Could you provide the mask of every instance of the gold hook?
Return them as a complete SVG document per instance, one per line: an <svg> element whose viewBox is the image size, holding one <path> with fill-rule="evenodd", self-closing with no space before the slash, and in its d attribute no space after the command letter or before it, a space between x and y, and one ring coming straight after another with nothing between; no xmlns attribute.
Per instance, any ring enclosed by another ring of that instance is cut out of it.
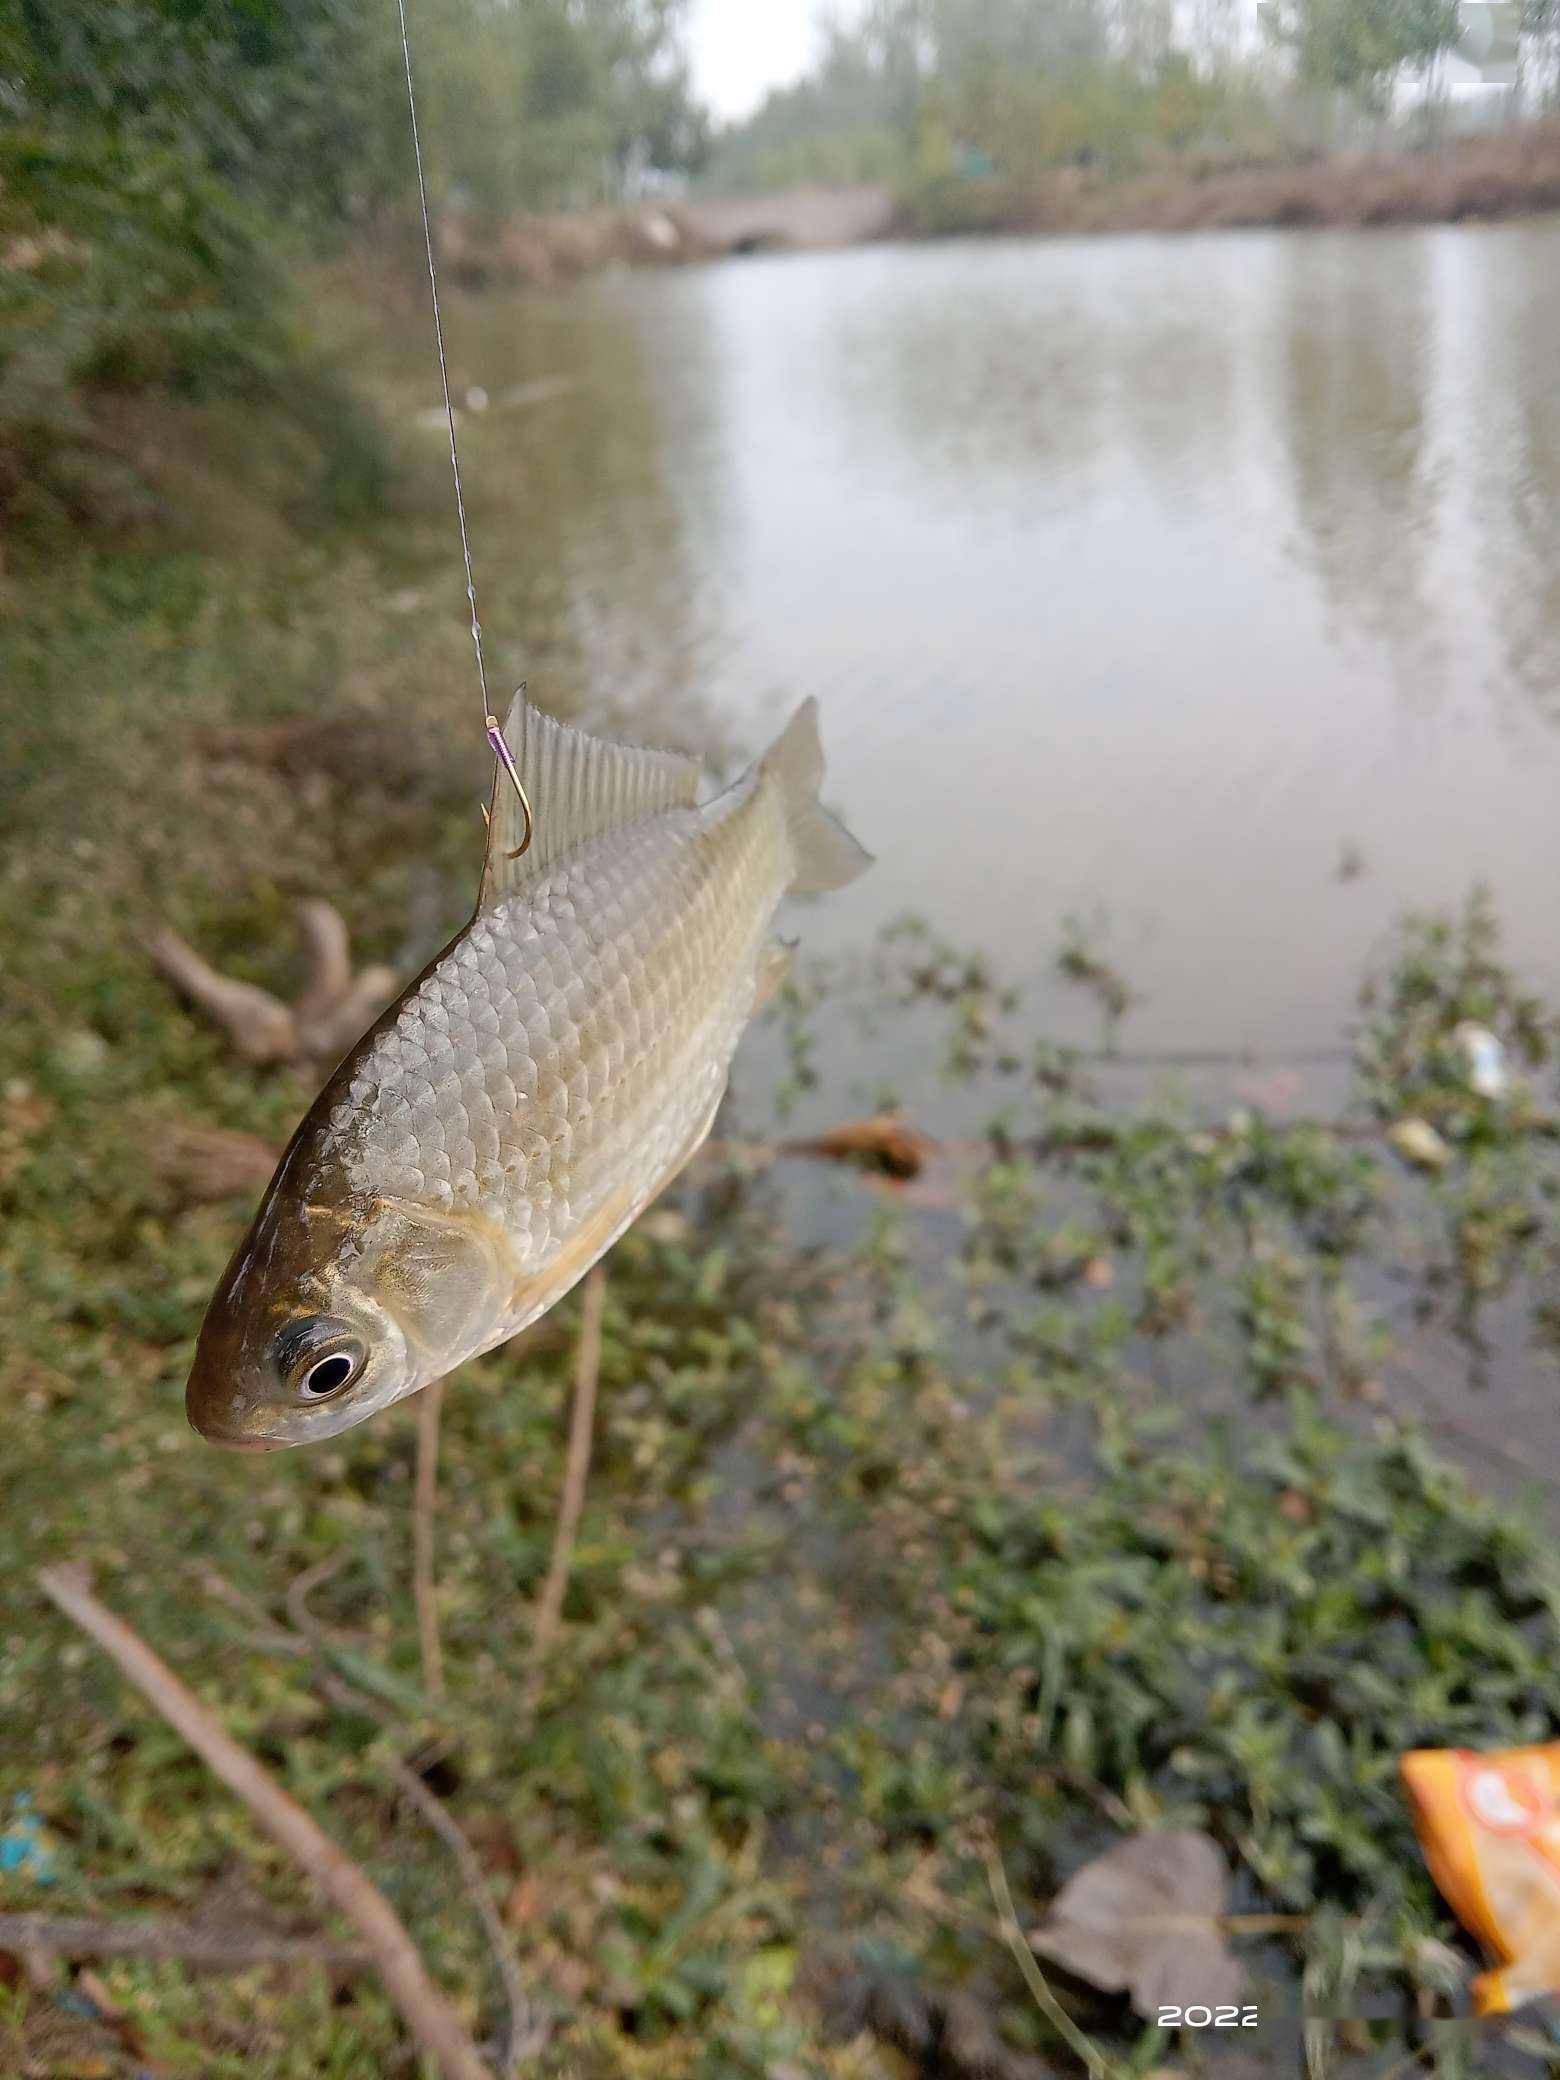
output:
<svg viewBox="0 0 1560 2080"><path fill-rule="evenodd" d="M515 789L524 815L524 834L520 845L508 854L509 858L516 859L523 855L530 847L534 833L534 819L531 805L515 760L505 738L501 724L495 715L488 713L484 718L485 733L496 758L507 774Z"/></svg>

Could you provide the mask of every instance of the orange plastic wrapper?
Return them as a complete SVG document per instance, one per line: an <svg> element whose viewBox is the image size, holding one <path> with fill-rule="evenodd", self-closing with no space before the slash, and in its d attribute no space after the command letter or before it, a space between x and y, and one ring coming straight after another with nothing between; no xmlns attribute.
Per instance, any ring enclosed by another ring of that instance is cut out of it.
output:
<svg viewBox="0 0 1560 2080"><path fill-rule="evenodd" d="M1560 1742L1484 1753L1462 1750L1416 1750L1403 1756L1400 1766L1425 1860L1445 1900L1498 1964L1475 1980L1471 1989L1475 2012L1481 2016L1507 2013L1534 1998L1560 1989Z"/></svg>

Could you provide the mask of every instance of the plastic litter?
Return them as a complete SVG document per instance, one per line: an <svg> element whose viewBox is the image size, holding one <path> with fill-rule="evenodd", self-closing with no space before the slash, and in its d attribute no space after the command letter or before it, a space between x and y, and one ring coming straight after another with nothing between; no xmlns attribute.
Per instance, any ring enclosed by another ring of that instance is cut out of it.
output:
<svg viewBox="0 0 1560 2080"><path fill-rule="evenodd" d="M52 1883L56 1877L54 1847L30 1794L23 1792L17 1794L12 1803L11 1817L0 1835L0 1872L22 1875L40 1885Z"/></svg>
<svg viewBox="0 0 1560 2080"><path fill-rule="evenodd" d="M1473 1021L1464 1021L1453 1030L1452 1039L1466 1059L1468 1085L1480 1096L1493 1101L1505 1096L1510 1086L1510 1075L1505 1049L1496 1035L1486 1027Z"/></svg>
<svg viewBox="0 0 1560 2080"><path fill-rule="evenodd" d="M1497 1964L1474 1981L1471 1990L1476 2015L1499 2015L1560 1990L1560 1742L1556 1743L1481 1753L1465 1750L1417 1750L1403 1756L1400 1769L1427 1865L1447 1903Z"/></svg>

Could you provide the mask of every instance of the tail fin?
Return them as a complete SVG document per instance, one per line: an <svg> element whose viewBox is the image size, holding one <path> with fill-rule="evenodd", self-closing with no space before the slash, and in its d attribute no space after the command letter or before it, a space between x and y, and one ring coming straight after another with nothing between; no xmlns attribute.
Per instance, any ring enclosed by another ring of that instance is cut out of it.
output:
<svg viewBox="0 0 1560 2080"><path fill-rule="evenodd" d="M803 701L783 733L758 763L758 773L776 783L781 792L795 863L795 874L790 887L791 893L814 893L838 889L856 878L872 863L872 856L819 804L818 795L824 773L824 758L819 738L817 701L810 697Z"/></svg>

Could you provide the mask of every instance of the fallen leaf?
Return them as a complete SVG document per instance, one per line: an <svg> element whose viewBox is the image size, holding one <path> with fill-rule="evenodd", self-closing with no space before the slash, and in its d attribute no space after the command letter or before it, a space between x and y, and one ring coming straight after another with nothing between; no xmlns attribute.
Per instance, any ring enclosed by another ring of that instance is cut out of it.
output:
<svg viewBox="0 0 1560 2080"><path fill-rule="evenodd" d="M513 1829L506 1815L497 1808L480 1808L465 1814L463 1821L464 1831L484 1869L491 1874L517 1879L522 1875L523 1860Z"/></svg>
<svg viewBox="0 0 1560 2080"><path fill-rule="evenodd" d="M784 1153L811 1155L848 1163L900 1181L917 1178L937 1149L937 1144L891 1113L844 1123L817 1137L783 1143Z"/></svg>
<svg viewBox="0 0 1560 2080"><path fill-rule="evenodd" d="M1227 1873L1221 1851L1207 1835L1192 1829L1142 1833L1123 1841L1076 1873L1056 1896L1044 1921L1028 1938L1034 1950L1105 1991L1126 1991L1139 2014L1152 2021L1163 2005L1225 2005L1238 2000L1242 1976L1240 1964L1224 1943L1219 1920L1225 1909Z"/></svg>

